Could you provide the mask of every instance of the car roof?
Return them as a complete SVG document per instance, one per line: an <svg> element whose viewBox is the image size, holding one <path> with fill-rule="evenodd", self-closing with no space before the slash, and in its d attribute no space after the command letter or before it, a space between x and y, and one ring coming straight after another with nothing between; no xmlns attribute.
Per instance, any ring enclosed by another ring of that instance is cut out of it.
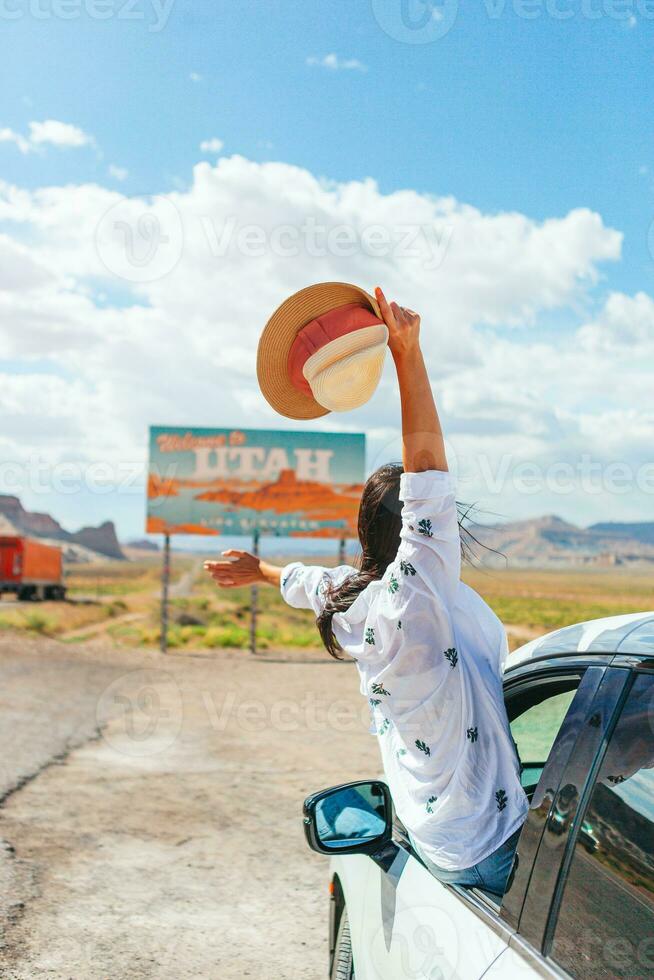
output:
<svg viewBox="0 0 654 980"><path fill-rule="evenodd" d="M509 654L505 663L505 671L535 659L550 656L585 653L614 653L637 654L654 656L654 611L651 611L590 620L556 630L529 642Z"/></svg>

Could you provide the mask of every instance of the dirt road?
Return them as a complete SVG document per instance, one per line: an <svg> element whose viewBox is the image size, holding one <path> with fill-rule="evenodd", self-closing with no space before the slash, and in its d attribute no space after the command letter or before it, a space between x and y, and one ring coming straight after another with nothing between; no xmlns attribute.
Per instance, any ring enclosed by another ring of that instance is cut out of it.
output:
<svg viewBox="0 0 654 980"><path fill-rule="evenodd" d="M196 657L121 652L6 636L0 640L2 780L7 795L0 816L0 835L6 843L0 854L0 976L14 980L41 977L82 980L140 978L229 980L248 976L273 980L323 977L326 969L327 864L303 844L300 801L312 790L344 780L378 774L377 745L367 733L367 713L352 666L305 654L254 659L247 654L222 652Z"/></svg>

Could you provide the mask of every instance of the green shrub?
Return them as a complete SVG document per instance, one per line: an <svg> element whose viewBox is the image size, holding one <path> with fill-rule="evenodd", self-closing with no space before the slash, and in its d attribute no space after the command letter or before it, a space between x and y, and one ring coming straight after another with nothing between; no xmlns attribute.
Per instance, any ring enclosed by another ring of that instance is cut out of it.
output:
<svg viewBox="0 0 654 980"><path fill-rule="evenodd" d="M212 627L207 631L205 639L206 645L210 648L237 648L241 649L249 647L249 631L233 624L232 626L216 627Z"/></svg>
<svg viewBox="0 0 654 980"><path fill-rule="evenodd" d="M30 631L36 632L40 634L46 634L51 625L49 620L44 615L37 611L33 611L25 614L24 617L25 627Z"/></svg>

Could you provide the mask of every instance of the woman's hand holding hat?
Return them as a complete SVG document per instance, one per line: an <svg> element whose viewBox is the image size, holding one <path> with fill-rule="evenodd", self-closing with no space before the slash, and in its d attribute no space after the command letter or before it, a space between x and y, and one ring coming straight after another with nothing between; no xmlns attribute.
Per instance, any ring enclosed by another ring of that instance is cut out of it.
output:
<svg viewBox="0 0 654 980"><path fill-rule="evenodd" d="M407 308L399 306L396 302L389 303L380 287L376 287L375 294L382 317L388 328L389 334L388 345L393 357L396 361L405 355L419 349L420 315Z"/></svg>

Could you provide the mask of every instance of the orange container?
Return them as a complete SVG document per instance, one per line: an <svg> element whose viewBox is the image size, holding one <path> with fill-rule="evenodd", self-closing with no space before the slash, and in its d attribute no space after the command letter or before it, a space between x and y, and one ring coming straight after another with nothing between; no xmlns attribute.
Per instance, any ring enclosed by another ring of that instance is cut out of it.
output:
<svg viewBox="0 0 654 980"><path fill-rule="evenodd" d="M0 536L0 582L26 585L33 584L60 584L63 580L63 565L61 548L30 539L16 536Z"/></svg>

